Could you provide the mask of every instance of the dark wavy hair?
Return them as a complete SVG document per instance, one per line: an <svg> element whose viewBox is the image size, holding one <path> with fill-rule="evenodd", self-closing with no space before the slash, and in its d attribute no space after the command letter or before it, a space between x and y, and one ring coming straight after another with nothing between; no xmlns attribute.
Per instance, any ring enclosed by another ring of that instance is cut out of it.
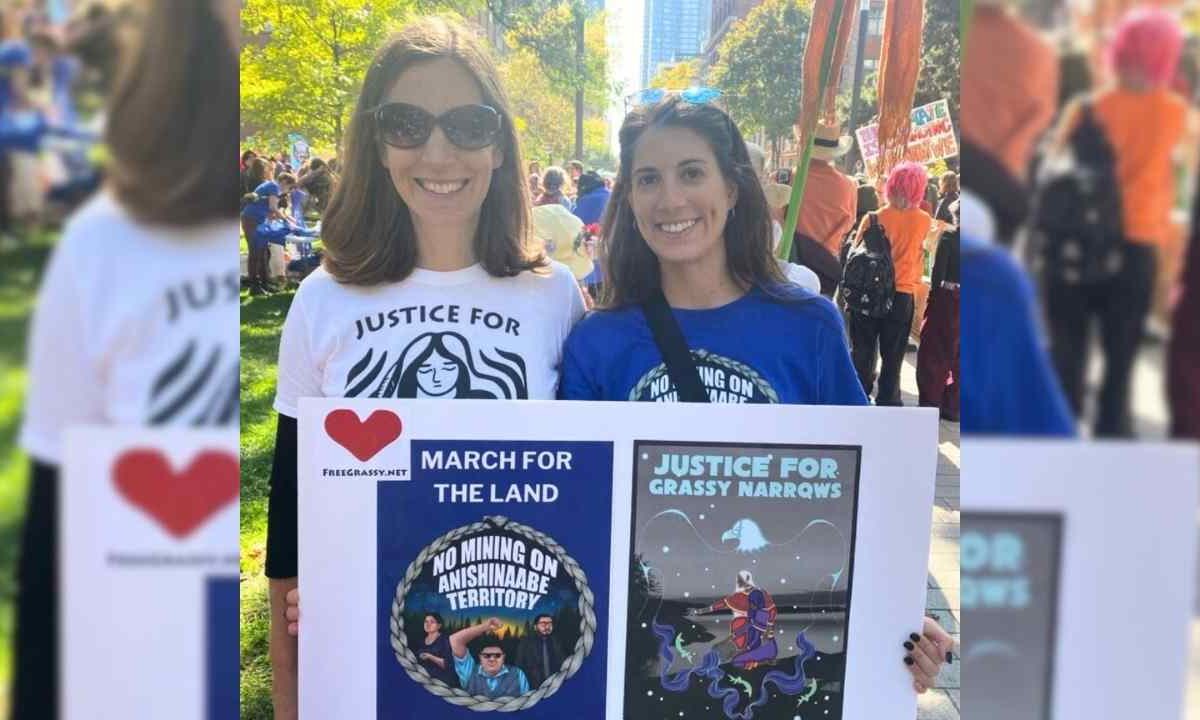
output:
<svg viewBox="0 0 1200 720"><path fill-rule="evenodd" d="M498 141L504 162L493 172L492 181L483 203L474 241L475 255L490 276L505 277L548 266L544 256L527 250L531 202L510 107L494 64L480 40L467 27L441 17L425 17L406 26L376 53L364 80L344 141L341 181L334 192L323 220L322 235L326 269L338 282L366 286L403 280L415 269L417 250L415 232L408 207L403 203L380 159L382 144L373 110L382 100L401 72L416 64L442 58L454 60L476 80L485 104L497 109L502 118L502 130Z"/></svg>
<svg viewBox="0 0 1200 720"><path fill-rule="evenodd" d="M647 130L658 127L675 127L689 129L699 134L709 144L724 179L736 187L735 211L728 216L723 233L727 266L734 280L745 288L760 287L772 293L787 281L772 254L773 232L766 199L743 138L735 124L724 111L711 104L692 104L676 96L670 96L661 102L631 111L626 117L620 131L620 169L604 216L602 243L606 275L605 307L614 308L643 303L661 286L659 261L638 229L630 200L633 184L634 155L638 141Z"/></svg>
<svg viewBox="0 0 1200 720"><path fill-rule="evenodd" d="M442 617L439 613L435 612L427 612L424 614L424 618L432 618L438 625L440 630L445 625L444 621Z"/></svg>

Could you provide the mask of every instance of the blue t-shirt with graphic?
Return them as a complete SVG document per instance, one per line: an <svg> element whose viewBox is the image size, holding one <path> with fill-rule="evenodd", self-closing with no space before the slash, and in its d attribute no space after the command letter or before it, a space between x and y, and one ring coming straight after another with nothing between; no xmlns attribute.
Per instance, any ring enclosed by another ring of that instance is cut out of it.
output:
<svg viewBox="0 0 1200 720"><path fill-rule="evenodd" d="M851 361L841 317L831 301L790 284L781 290L786 297L778 299L757 288L732 303L711 310L673 309L712 402L842 405L867 405L867 401ZM565 345L559 391L559 399L676 402L677 394L641 308L636 306L592 313L575 326Z"/></svg>
<svg viewBox="0 0 1200 720"><path fill-rule="evenodd" d="M281 194L281 189L276 182L268 180L256 187L254 192L260 199L246 205L242 212L243 217L252 218L256 225L263 223L269 215L270 209L268 198L274 196L278 198Z"/></svg>

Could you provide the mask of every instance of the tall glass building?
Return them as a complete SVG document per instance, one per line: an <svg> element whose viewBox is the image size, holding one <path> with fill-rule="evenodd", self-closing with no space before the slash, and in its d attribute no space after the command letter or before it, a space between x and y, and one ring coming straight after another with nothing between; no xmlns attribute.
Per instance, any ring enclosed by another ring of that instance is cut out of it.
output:
<svg viewBox="0 0 1200 720"><path fill-rule="evenodd" d="M645 0L641 86L646 87L662 65L684 60L701 54L709 33L712 7L712 0Z"/></svg>

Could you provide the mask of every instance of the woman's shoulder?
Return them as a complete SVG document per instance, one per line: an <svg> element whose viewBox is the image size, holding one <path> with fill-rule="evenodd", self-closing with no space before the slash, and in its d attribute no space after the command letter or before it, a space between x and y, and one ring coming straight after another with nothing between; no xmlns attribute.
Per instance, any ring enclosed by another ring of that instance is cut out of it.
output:
<svg viewBox="0 0 1200 720"><path fill-rule="evenodd" d="M356 286L340 283L321 263L301 281L293 297L292 305L319 306L345 299L360 290Z"/></svg>
<svg viewBox="0 0 1200 720"><path fill-rule="evenodd" d="M628 333L633 328L646 325L644 318L638 306L628 306L620 308L590 310L573 328L569 341L574 344L593 344L598 342L609 345L614 337L633 337Z"/></svg>
<svg viewBox="0 0 1200 720"><path fill-rule="evenodd" d="M236 238L235 219L209 221L200 225L185 227L146 223L138 219L118 201L109 190L103 188L82 205L65 224L58 247L72 254L90 257L95 263L110 259L127 265L131 256L136 260L146 259L144 255L172 255L176 252L222 253L222 257L235 258L232 252L225 254L220 248L232 249L230 238Z"/></svg>
<svg viewBox="0 0 1200 720"><path fill-rule="evenodd" d="M511 279L518 283L528 285L546 293L555 294L565 291L578 292L578 286L573 274L565 264L548 258L546 264L542 267L524 271Z"/></svg>
<svg viewBox="0 0 1200 720"><path fill-rule="evenodd" d="M753 296L757 302L776 307L789 318L788 322L807 323L836 329L840 332L843 325L840 312L831 300L806 288L790 283L783 283L768 289L755 289Z"/></svg>

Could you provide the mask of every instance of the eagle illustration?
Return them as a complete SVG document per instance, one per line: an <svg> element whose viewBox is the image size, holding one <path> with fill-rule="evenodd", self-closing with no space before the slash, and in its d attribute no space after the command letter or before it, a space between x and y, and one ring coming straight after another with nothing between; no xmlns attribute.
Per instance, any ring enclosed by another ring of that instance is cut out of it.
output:
<svg viewBox="0 0 1200 720"><path fill-rule="evenodd" d="M733 526L722 535L720 539L723 543L730 540L736 540L738 544L735 550L740 553L751 553L760 551L767 547L770 543L766 538L758 524L750 518L744 518L735 522Z"/></svg>

